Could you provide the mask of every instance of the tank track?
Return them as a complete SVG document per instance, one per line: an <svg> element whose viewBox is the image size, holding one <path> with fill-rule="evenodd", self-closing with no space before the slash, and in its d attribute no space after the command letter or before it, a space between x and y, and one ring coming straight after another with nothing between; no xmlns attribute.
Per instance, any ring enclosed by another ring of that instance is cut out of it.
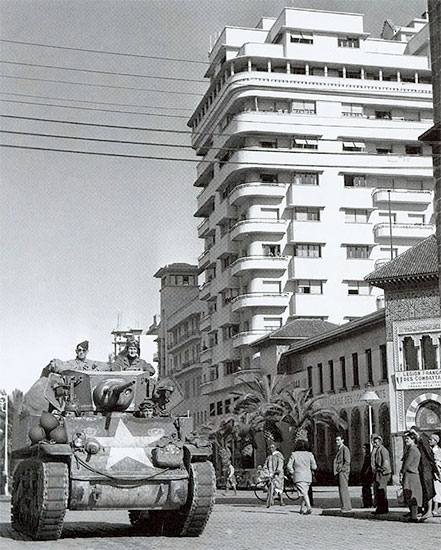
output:
<svg viewBox="0 0 441 550"><path fill-rule="evenodd" d="M57 540L61 535L65 513L67 508L69 492L69 485L68 466L62 462L45 462L31 457L20 462L14 474L11 504L11 524L16 531L29 536L35 540Z"/></svg>

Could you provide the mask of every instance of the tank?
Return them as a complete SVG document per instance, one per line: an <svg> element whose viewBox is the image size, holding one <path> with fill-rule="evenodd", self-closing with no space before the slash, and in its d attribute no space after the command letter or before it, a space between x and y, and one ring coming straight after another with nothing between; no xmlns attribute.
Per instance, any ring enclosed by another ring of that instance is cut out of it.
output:
<svg viewBox="0 0 441 550"><path fill-rule="evenodd" d="M96 510L127 509L131 524L138 529L145 529L154 534L195 537L202 533L208 520L214 503L215 477L213 465L209 460L211 448L208 442L197 439L192 432L192 417L171 417L168 407L173 388L169 383L157 384L147 373L135 371L109 372L86 371L66 371L61 374L50 373L44 393L48 407L39 414L21 415L19 430L23 443L12 451L14 467L11 501L11 521L14 529L37 540L54 540L60 537L66 510Z"/></svg>

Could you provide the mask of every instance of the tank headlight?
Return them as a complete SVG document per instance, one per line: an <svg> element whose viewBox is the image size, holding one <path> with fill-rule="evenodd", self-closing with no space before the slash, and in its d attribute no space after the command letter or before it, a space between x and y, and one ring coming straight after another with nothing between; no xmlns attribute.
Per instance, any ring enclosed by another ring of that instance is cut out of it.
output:
<svg viewBox="0 0 441 550"><path fill-rule="evenodd" d="M96 454L100 451L101 447L97 440L93 439L91 439L86 442L85 449L87 453L92 455Z"/></svg>
<svg viewBox="0 0 441 550"><path fill-rule="evenodd" d="M84 448L85 440L85 435L82 433L76 433L73 438L72 441L72 447L76 449L80 449Z"/></svg>

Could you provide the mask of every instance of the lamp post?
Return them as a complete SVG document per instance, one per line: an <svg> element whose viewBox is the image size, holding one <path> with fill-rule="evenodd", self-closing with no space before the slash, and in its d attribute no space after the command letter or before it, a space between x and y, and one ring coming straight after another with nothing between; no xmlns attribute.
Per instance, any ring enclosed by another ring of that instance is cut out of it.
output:
<svg viewBox="0 0 441 550"><path fill-rule="evenodd" d="M5 495L9 495L8 480L8 468L9 470L8 461L8 399L7 395L0 395L0 409L5 413L4 420L4 449L3 466L5 478L5 486L4 484L5 491Z"/></svg>
<svg viewBox="0 0 441 550"><path fill-rule="evenodd" d="M368 388L366 392L361 396L360 400L366 402L368 405L369 428L369 442L371 445L371 439L373 428L372 407L374 403L380 399L376 392L372 389Z"/></svg>

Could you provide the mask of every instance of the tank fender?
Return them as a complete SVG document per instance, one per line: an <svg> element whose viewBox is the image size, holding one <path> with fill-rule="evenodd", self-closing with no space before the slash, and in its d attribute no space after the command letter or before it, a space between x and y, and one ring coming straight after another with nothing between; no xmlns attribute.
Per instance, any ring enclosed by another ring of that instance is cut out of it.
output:
<svg viewBox="0 0 441 550"><path fill-rule="evenodd" d="M41 457L39 458L49 457L53 458L58 457L68 457L72 455L72 450L69 444L64 444L58 443L54 444L42 442L12 451L11 458L16 459L21 459L33 457Z"/></svg>
<svg viewBox="0 0 441 550"><path fill-rule="evenodd" d="M195 462L202 462L207 461L210 456L212 452L211 446L196 447L198 446L189 443L185 443L183 447L184 451L184 462L188 470L188 468L190 463Z"/></svg>

